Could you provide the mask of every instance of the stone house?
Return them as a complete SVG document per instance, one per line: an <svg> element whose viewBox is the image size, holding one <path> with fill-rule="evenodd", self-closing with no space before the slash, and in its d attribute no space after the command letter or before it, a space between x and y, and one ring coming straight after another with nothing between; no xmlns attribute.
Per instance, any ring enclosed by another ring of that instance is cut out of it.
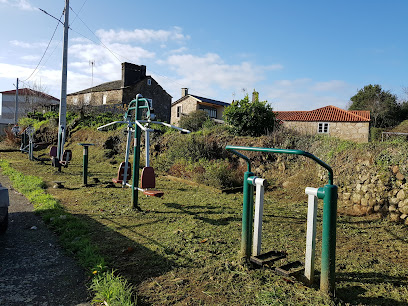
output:
<svg viewBox="0 0 408 306"><path fill-rule="evenodd" d="M38 111L42 112L51 111L57 111L59 108L59 99L45 93L31 89L27 88L21 88L18 92L18 114L17 119L26 116L28 112ZM16 90L11 90L0 92L2 96L0 102L0 135L4 135L4 130L7 126L15 123L16 97Z"/></svg>
<svg viewBox="0 0 408 306"><path fill-rule="evenodd" d="M346 140L350 140L361 143L368 142L369 136L370 112L365 110L353 111L344 110L331 105L310 111L275 111L276 118L281 121L284 127L295 130L303 134L311 135L318 134L324 134L340 138Z"/></svg>
<svg viewBox="0 0 408 306"><path fill-rule="evenodd" d="M67 105L82 107L85 106L113 106L117 105L126 107L130 101L134 99L139 92L143 97L148 99L152 106L158 119L165 122L170 122L171 103L172 97L150 76L146 74L146 66L124 62L122 65L122 79L105 83L80 91L73 93L67 94Z"/></svg>
<svg viewBox="0 0 408 306"><path fill-rule="evenodd" d="M194 95L188 94L188 88L182 88L181 98L171 104L171 124L177 125L179 120L180 120L181 116L186 115L197 110L202 110L206 112L210 118L218 122L222 122L223 113L225 108L231 104L224 102L215 100Z"/></svg>

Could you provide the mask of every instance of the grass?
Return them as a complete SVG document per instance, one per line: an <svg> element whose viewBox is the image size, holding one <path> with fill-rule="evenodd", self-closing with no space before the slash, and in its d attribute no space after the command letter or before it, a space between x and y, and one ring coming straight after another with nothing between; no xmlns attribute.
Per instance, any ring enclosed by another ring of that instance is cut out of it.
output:
<svg viewBox="0 0 408 306"><path fill-rule="evenodd" d="M28 199L33 204L35 212L40 214L47 224L59 235L59 239L65 249L77 258L80 264L88 271L89 275L93 275L90 288L95 292L94 302L102 302L106 301L109 305L131 305L133 300L132 288L120 276L116 276L111 272L107 272L107 267L104 259L101 255L98 248L89 238L88 224L82 220L66 212L57 200L45 191L46 184L41 178L31 175L25 175L21 172L13 169L7 161L0 159L0 167L5 175L9 176L14 188L25 195Z"/></svg>
<svg viewBox="0 0 408 306"><path fill-rule="evenodd" d="M248 265L239 258L241 228L242 194L223 194L215 189L162 176L157 179L157 187L166 193L162 199L139 196L139 204L143 212L136 212L131 209L131 193L129 189L113 188L108 184L116 174L118 165L110 165L103 156L104 152L99 146L90 147L89 174L90 187L82 187L82 148L73 142L66 147L74 152L71 165L59 173L46 162L30 162L25 154L13 152L2 152L2 158L8 160L11 166L26 175L35 175L45 182L48 194L58 200L67 218L71 218L84 222L90 245L97 245L99 254L105 259L107 265L116 272L105 277L117 276L122 279L125 287L137 293L139 304L165 305L170 304L205 305L402 305L408 304L407 280L408 272L408 229L403 225L389 222L377 216L359 217L339 215L337 231L336 284L336 298L333 300L319 292L318 276L312 287L308 287L297 281L276 275L270 267L258 268ZM306 200L295 202L280 192L266 192L263 233L263 251L283 250L288 252L288 258L281 263L296 260L303 261L306 230ZM319 207L316 264L316 270L320 270L321 230L321 207ZM61 240L74 241L80 233L69 235L61 228L60 234ZM65 189L54 189L52 181L64 181ZM121 291L105 285L106 295ZM59 224L63 220L57 214L52 221ZM98 280L96 286L105 284L102 280ZM46 152L35 152L36 156ZM80 247L86 255L86 248Z"/></svg>

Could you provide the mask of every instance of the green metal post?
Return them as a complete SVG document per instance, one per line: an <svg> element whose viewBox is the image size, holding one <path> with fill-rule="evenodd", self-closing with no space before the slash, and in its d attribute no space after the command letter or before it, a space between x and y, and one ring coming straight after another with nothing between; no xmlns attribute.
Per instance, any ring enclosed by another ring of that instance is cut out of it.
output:
<svg viewBox="0 0 408 306"><path fill-rule="evenodd" d="M87 186L88 168L88 159L89 153L88 155L89 150L89 146L93 146L95 144L89 143L77 143L82 146L83 146L83 186Z"/></svg>
<svg viewBox="0 0 408 306"><path fill-rule="evenodd" d="M140 143L141 131L140 127L136 124L135 123L134 144L134 153L133 164L132 187L132 198L133 208L136 209L140 211L141 210L139 206L138 205L138 181L139 177L140 155ZM138 99L136 103L135 116L135 122L141 119L141 111L139 108L139 101Z"/></svg>
<svg viewBox="0 0 408 306"><path fill-rule="evenodd" d="M338 188L334 185L325 185L323 188L319 188L318 197L323 200L323 219L322 242L321 269L320 290L333 296L335 293L335 262L336 240L336 231L337 209L337 200L338 194L337 192Z"/></svg>
<svg viewBox="0 0 408 306"><path fill-rule="evenodd" d="M248 171L244 173L243 190L243 204L242 227L241 252L242 257L249 259L251 254L252 238L252 233L253 211L253 186L248 181L248 177L255 175L251 172Z"/></svg>
<svg viewBox="0 0 408 306"><path fill-rule="evenodd" d="M84 146L83 149L83 185L86 186L87 186L88 167L88 146Z"/></svg>

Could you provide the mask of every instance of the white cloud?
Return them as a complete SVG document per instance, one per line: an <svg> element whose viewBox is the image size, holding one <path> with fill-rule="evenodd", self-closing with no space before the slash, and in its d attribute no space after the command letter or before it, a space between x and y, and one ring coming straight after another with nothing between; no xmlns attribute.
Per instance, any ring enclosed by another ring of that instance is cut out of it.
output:
<svg viewBox="0 0 408 306"><path fill-rule="evenodd" d="M252 87L259 81L265 78L265 71L272 69L280 69L282 66L257 66L248 62L244 62L232 65L225 63L219 55L214 53L208 53L203 56L198 56L190 54L176 55L171 55L165 60L158 61L159 64L166 65L178 75L178 83L185 84L192 88L196 88L204 92L214 92L215 87L232 92L244 88Z"/></svg>
<svg viewBox="0 0 408 306"><path fill-rule="evenodd" d="M346 82L339 80L330 80L332 81L322 82L318 82L314 84L313 89L313 90L318 91L324 91L331 92L335 91L337 92L341 92L348 87L348 84Z"/></svg>
<svg viewBox="0 0 408 306"><path fill-rule="evenodd" d="M163 30L141 29L136 29L132 31L122 30L112 30L114 29L107 30L101 29L96 31L97 36L105 43L120 42L122 43L133 42L140 44L155 42L180 41L184 41L189 39L190 37L182 33L182 29L178 27L174 27L173 29L169 30Z"/></svg>
<svg viewBox="0 0 408 306"><path fill-rule="evenodd" d="M41 58L39 56L31 55L24 55L26 56L22 56L21 59L27 61L37 61Z"/></svg>
<svg viewBox="0 0 408 306"><path fill-rule="evenodd" d="M13 40L9 42L11 44L18 47L29 49L38 48L42 48L47 46L47 44L45 43L32 43L15 40Z"/></svg>
<svg viewBox="0 0 408 306"><path fill-rule="evenodd" d="M355 86L339 80L333 80L322 82L316 82L308 78L303 79L289 80L279 80L270 85L266 86L264 90L267 94L267 99L275 110L281 111L286 110L311 110L329 105L333 105L345 109L349 100L355 90Z"/></svg>
<svg viewBox="0 0 408 306"><path fill-rule="evenodd" d="M0 4L1 3L14 7L15 7L22 10L25 10L30 11L38 9L34 7L26 0L0 0Z"/></svg>

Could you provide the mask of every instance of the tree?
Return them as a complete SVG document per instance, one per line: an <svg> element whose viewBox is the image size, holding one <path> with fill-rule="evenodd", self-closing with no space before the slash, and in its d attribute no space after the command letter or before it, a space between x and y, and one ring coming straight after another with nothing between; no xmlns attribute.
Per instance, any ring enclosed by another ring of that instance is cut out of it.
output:
<svg viewBox="0 0 408 306"><path fill-rule="evenodd" d="M232 132L237 135L250 136L258 136L268 134L268 132L272 132L275 126L275 116L270 105L265 101L259 101L259 95L254 89L252 101L249 101L248 93L241 101L233 101L231 105L225 108L223 116L225 121L230 127Z"/></svg>
<svg viewBox="0 0 408 306"><path fill-rule="evenodd" d="M197 131L202 128L204 123L209 119L209 117L205 111L201 110L197 110L189 114L181 117L179 122L179 126L182 128L192 131Z"/></svg>
<svg viewBox="0 0 408 306"><path fill-rule="evenodd" d="M372 85L370 84L359 90L356 95L350 98L351 102L349 110L369 110L371 115L373 127L387 127L392 126L400 122L400 115L401 105L397 101L397 97L389 92L383 90L380 85Z"/></svg>

